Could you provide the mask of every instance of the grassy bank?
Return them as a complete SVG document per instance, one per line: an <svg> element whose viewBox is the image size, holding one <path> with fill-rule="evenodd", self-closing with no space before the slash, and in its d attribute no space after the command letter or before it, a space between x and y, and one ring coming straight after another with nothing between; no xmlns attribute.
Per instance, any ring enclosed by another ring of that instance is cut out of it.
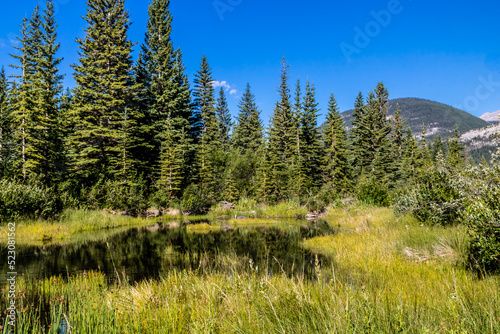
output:
<svg viewBox="0 0 500 334"><path fill-rule="evenodd" d="M67 209L57 219L51 220L21 220L16 222L16 244L38 245L46 243L50 243L67 242L73 239L78 239L95 238L97 232L104 237L113 229L120 231L119 228L125 227L151 225L156 222L150 219L136 218L128 216L113 215L104 211L79 210ZM6 236L8 232L8 225L0 226L0 234Z"/></svg>
<svg viewBox="0 0 500 334"><path fill-rule="evenodd" d="M500 329L500 277L494 276L479 279L461 266L467 233L459 227L446 228L422 226L409 217L395 218L389 209L355 209L350 210L333 210L327 218L333 226L339 227L341 234L304 240L304 247L329 256L335 261L332 267L316 268L317 281L309 281L300 277L268 276L265 268L256 269L248 259L240 259L233 255L220 257L210 269L199 271L165 272L161 281L145 281L130 285L123 278L120 284L108 286L105 275L93 272L65 279L53 278L32 284L18 281L18 289L25 292L18 304L22 304L18 322L20 332L42 332L41 327L47 315L46 333L55 333L62 319L80 333L343 333L498 333Z"/></svg>

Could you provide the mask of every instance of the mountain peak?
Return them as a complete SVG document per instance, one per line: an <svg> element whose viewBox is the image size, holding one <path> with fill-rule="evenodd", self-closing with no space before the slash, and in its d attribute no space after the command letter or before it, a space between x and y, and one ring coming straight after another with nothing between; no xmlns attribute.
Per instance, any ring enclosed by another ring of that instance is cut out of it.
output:
<svg viewBox="0 0 500 334"><path fill-rule="evenodd" d="M486 113L479 117L482 119L488 122L489 123L495 123L500 121L500 110L495 112L490 113Z"/></svg>
<svg viewBox="0 0 500 334"><path fill-rule="evenodd" d="M388 115L389 117L393 116L396 110L396 105L399 104L401 111L401 115L407 120L407 124L411 127L413 133L418 136L421 132L423 124L425 126L427 139L431 139L438 134L444 137L448 137L454 134L455 123L457 124L460 133L490 125L485 121L466 112L448 105L420 98L399 98L390 100ZM352 114L352 109L341 114L348 129L351 128Z"/></svg>

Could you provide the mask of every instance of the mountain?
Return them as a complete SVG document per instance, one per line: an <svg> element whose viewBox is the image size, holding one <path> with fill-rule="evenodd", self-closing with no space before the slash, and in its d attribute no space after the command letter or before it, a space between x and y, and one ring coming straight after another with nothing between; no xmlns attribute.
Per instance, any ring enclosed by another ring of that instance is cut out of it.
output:
<svg viewBox="0 0 500 334"><path fill-rule="evenodd" d="M398 99L390 100L388 116L393 116L396 111L396 105L399 104L402 116L406 119L414 134L419 137L422 129L422 125L425 125L427 138L432 139L436 134L440 134L444 138L453 134L456 123L460 133L462 133L487 126L489 123L462 110L440 103L424 99L416 98L400 98ZM343 118L347 128L351 128L352 115L353 109L342 113Z"/></svg>
<svg viewBox="0 0 500 334"><path fill-rule="evenodd" d="M488 122L489 123L495 123L500 121L500 110L495 112L490 113L486 113L479 117L482 119Z"/></svg>
<svg viewBox="0 0 500 334"><path fill-rule="evenodd" d="M462 134L460 140L465 146L468 152L469 156L477 163L481 162L483 155L488 162L491 158L492 154L497 151L500 146L500 121L489 126L473 130L467 132Z"/></svg>

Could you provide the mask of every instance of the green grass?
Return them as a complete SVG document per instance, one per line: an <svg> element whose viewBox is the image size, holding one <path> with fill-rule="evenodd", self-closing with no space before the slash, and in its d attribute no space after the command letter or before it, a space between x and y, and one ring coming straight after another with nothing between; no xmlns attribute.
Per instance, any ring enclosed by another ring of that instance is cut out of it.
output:
<svg viewBox="0 0 500 334"><path fill-rule="evenodd" d="M106 277L100 273L93 272L75 276L69 279L51 278L33 284L18 280L18 289L25 292L18 303L22 308L17 325L26 333L42 333L43 317L48 314L47 324L53 324L52 331L45 325L45 333L56 333L57 317L68 319L69 324L80 333L344 333L500 333L500 277L490 276L480 279L466 270L462 264L467 241L467 232L460 227L425 227L410 217L394 217L390 209L354 207L349 210L332 209L326 218L332 226L339 228L340 234L304 240L304 247L332 258L333 264L327 267L316 266L317 281L310 281L300 277L288 278L284 275L268 276L266 268L256 269L248 259L229 255L220 255L214 262L195 271L166 271L159 281L150 280L129 284L123 278L120 284L108 286Z"/></svg>
<svg viewBox="0 0 500 334"><path fill-rule="evenodd" d="M107 237L111 233L117 233L123 230L118 228L137 226L154 225L156 220L152 219L135 218L128 216L113 215L104 211L80 210L68 209L63 212L57 220L23 220L16 222L16 243L27 245L38 245L50 243L64 243L76 240L83 240ZM0 234L6 235L9 227L6 225L0 227Z"/></svg>

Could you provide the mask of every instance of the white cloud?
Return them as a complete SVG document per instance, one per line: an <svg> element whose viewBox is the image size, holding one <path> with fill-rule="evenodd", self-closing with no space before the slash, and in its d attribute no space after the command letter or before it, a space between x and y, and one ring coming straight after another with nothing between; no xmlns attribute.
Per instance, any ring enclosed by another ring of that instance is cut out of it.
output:
<svg viewBox="0 0 500 334"><path fill-rule="evenodd" d="M227 93L228 90L229 92L230 93L228 94L233 95L237 93L237 90L231 87L227 82L228 81L213 81L212 84L214 88L221 87L223 87Z"/></svg>
<svg viewBox="0 0 500 334"><path fill-rule="evenodd" d="M226 81L213 81L212 83L213 87L218 88L216 87L221 87L225 88L226 91L231 88L229 84L228 85Z"/></svg>

